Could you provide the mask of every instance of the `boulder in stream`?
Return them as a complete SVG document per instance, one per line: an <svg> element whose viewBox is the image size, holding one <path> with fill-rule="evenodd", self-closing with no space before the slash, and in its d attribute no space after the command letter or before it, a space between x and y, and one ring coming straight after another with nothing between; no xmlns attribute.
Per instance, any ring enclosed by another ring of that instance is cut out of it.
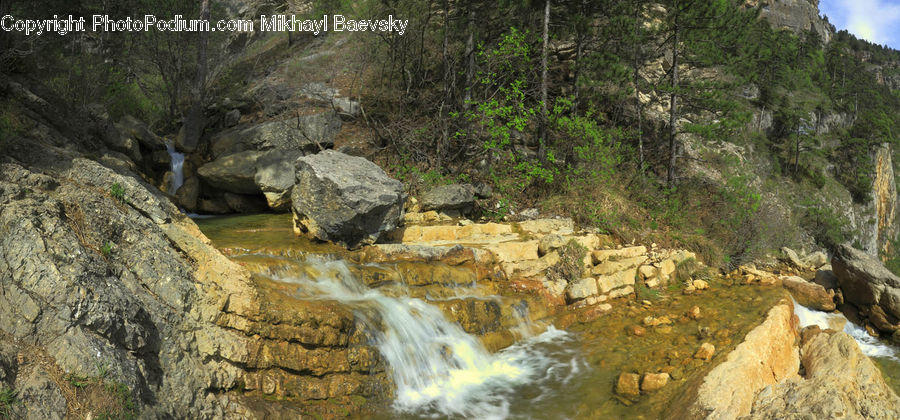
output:
<svg viewBox="0 0 900 420"><path fill-rule="evenodd" d="M351 156L331 150L326 150L317 154L299 158L296 163L296 182L291 197L295 233L304 233L321 240L334 242L350 248L373 243L384 233L397 227L403 217L403 205L407 198L401 182L391 178L378 166L364 158Z"/></svg>
<svg viewBox="0 0 900 420"><path fill-rule="evenodd" d="M861 309L869 311L874 307L878 307L887 315L887 319L896 325L900 314L900 277L890 272L879 260L864 252L845 244L840 246L834 256L832 263L833 269L842 290L845 301L852 303Z"/></svg>

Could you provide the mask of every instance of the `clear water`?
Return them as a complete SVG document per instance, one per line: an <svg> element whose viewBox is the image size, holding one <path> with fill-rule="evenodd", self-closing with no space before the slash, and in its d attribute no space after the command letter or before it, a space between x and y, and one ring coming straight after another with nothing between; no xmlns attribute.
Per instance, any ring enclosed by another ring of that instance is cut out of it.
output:
<svg viewBox="0 0 900 420"><path fill-rule="evenodd" d="M183 167L185 158L184 154L177 151L172 143L167 143L167 150L171 159L171 170L173 175L169 192L174 195L183 184L184 180Z"/></svg>

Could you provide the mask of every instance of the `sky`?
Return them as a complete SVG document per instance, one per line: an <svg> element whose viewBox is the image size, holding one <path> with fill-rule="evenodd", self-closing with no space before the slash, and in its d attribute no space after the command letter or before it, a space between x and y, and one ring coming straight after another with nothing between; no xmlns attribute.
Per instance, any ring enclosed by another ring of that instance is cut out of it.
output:
<svg viewBox="0 0 900 420"><path fill-rule="evenodd" d="M900 49L900 0L820 0L819 9L822 14L826 15L831 23L835 26L837 30L846 29L858 37L881 45L885 44L895 49Z"/></svg>

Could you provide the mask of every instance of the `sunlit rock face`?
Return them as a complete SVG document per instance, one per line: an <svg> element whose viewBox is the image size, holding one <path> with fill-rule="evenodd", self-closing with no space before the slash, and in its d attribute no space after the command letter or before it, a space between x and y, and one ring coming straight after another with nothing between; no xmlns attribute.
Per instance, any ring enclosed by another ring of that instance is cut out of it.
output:
<svg viewBox="0 0 900 420"><path fill-rule="evenodd" d="M891 149L888 144L884 144L876 151L874 160L875 170L873 188L873 199L874 203L877 233L877 252L883 256L892 254L896 250L892 249L893 243L897 236L898 228L896 221L897 217L897 192L891 156Z"/></svg>
<svg viewBox="0 0 900 420"><path fill-rule="evenodd" d="M748 0L745 4L749 7L761 6L760 16L768 21L776 28L785 28L797 33L812 30L816 32L825 43L829 42L834 32L833 28L819 17L818 0Z"/></svg>

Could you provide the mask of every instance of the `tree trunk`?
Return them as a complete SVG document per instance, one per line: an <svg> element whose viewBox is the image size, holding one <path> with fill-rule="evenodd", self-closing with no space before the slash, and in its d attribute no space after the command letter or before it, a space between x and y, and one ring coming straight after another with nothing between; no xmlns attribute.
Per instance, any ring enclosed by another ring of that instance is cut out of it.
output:
<svg viewBox="0 0 900 420"><path fill-rule="evenodd" d="M678 76L678 44L679 40L678 3L676 0L674 6L674 30L672 46L672 69L671 84L672 89L670 101L670 114L669 123L670 127L669 140L669 147L670 151L667 175L667 184L669 188L673 187L675 183L678 146L677 137L677 105L678 93L677 95L679 81Z"/></svg>
<svg viewBox="0 0 900 420"><path fill-rule="evenodd" d="M442 56L444 68L444 75L443 79L444 87L443 98L440 109L439 116L441 123L441 137L437 152L437 166L440 167L442 163L442 158L449 141L448 137L449 133L449 123L444 111L444 107L450 107L451 93L453 84L451 80L454 76L450 67L449 48L449 0L442 0L443 16L443 31Z"/></svg>
<svg viewBox="0 0 900 420"><path fill-rule="evenodd" d="M635 10L633 33L632 41L633 69L633 81L635 92L635 102L637 110L637 131L639 151L639 173L643 174L645 164L642 127L642 104L640 98L639 80L640 54L640 46L638 42L638 37L641 22L640 15L640 3L635 6Z"/></svg>
<svg viewBox="0 0 900 420"><path fill-rule="evenodd" d="M580 77L584 43L585 39L583 28L576 28L577 35L576 38L576 53L574 73L574 95L573 114L577 115L579 107L579 102L581 98L580 85ZM586 0L582 0L580 6L580 11L583 17L585 16L586 4Z"/></svg>
<svg viewBox="0 0 900 420"><path fill-rule="evenodd" d="M193 103L185 120L181 137L180 145L183 150L187 152L191 152L195 150L201 136L206 123L204 113L205 104L207 68L208 64L207 59L208 35L208 31L200 31L199 33L197 74L191 91L193 99ZM209 0L201 0L201 8L200 19L208 21L210 17Z"/></svg>
<svg viewBox="0 0 900 420"><path fill-rule="evenodd" d="M548 119L548 112L547 108L548 96L548 55L550 7L550 0L546 0L545 4L543 26L543 42L541 66L542 70L541 83L541 127L540 131L539 156L542 160L545 159Z"/></svg>
<svg viewBox="0 0 900 420"><path fill-rule="evenodd" d="M475 15L474 6L470 5L470 8L468 16L468 35L465 54L467 59L466 78L466 87L463 107L467 110L469 109L472 96L472 90L474 89L475 57L474 49Z"/></svg>

